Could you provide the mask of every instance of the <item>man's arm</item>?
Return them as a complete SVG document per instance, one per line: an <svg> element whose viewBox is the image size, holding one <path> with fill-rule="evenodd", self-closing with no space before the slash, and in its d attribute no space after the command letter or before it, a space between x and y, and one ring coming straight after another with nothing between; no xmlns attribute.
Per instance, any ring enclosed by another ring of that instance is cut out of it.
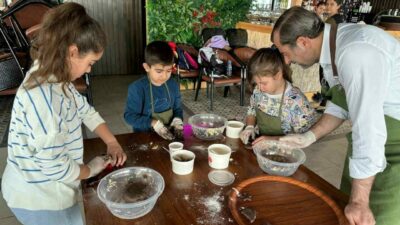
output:
<svg viewBox="0 0 400 225"><path fill-rule="evenodd" d="M315 136L317 140L325 136L333 131L341 125L344 121L344 119L339 118L335 116L325 113L324 113L317 123L310 129L313 133Z"/></svg>
<svg viewBox="0 0 400 225"><path fill-rule="evenodd" d="M373 176L368 178L362 179L353 179L352 184L352 190L349 202L345 209L345 214L350 224L350 225L367 224L375 224L374 217L369 207L369 197L370 193L375 177Z"/></svg>

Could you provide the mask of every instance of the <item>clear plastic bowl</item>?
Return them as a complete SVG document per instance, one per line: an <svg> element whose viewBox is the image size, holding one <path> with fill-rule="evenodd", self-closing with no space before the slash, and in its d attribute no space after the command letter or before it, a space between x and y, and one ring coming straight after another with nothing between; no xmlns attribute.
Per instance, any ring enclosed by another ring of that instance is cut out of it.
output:
<svg viewBox="0 0 400 225"><path fill-rule="evenodd" d="M192 127L193 132L196 137L203 140L215 140L221 138L223 135L224 130L226 126L227 120L226 118L213 114L198 114L191 116L188 121L189 123Z"/></svg>
<svg viewBox="0 0 400 225"><path fill-rule="evenodd" d="M143 167L128 167L113 172L104 177L99 183L97 190L98 197L107 207L114 216L124 219L134 219L145 215L151 211L157 200L164 190L165 184L163 177L156 171L152 169Z"/></svg>
<svg viewBox="0 0 400 225"><path fill-rule="evenodd" d="M254 153L256 154L258 163L260 168L265 172L271 175L290 176L295 173L299 166L305 162L306 156L302 149L291 149L283 147L276 143L272 142L271 146L258 148L253 148Z"/></svg>

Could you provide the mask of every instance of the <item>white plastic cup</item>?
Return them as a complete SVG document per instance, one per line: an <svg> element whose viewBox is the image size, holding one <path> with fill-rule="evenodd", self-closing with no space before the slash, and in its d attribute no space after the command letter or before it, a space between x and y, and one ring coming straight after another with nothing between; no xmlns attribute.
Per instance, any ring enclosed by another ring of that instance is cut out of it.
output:
<svg viewBox="0 0 400 225"><path fill-rule="evenodd" d="M226 132L226 136L230 138L239 138L240 133L242 130L245 124L239 121L228 121L227 123Z"/></svg>
<svg viewBox="0 0 400 225"><path fill-rule="evenodd" d="M186 175L192 173L194 165L195 155L193 152L186 150L178 150L174 152L173 152L171 156L172 165L172 169L175 174L182 175Z"/></svg>
<svg viewBox="0 0 400 225"><path fill-rule="evenodd" d="M170 154L171 158L172 156L172 155L175 151L182 150L184 146L183 143L179 142L173 142L168 145L168 146Z"/></svg>
<svg viewBox="0 0 400 225"><path fill-rule="evenodd" d="M208 147L208 159L209 165L211 168L218 169L224 169L228 167L231 153L232 151L230 147L226 145L222 144L213 144Z"/></svg>

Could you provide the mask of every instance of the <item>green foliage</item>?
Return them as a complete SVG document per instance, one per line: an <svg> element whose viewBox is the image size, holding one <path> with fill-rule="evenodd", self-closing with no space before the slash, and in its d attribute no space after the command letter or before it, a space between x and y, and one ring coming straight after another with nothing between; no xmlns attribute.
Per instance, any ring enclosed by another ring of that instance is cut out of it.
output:
<svg viewBox="0 0 400 225"><path fill-rule="evenodd" d="M237 22L245 19L245 15L249 8L251 0L148 0L146 5L147 9L147 17L148 37L149 41L158 40L169 40L181 43L188 43L198 47L201 43L200 33L202 28L211 27L234 28Z"/></svg>

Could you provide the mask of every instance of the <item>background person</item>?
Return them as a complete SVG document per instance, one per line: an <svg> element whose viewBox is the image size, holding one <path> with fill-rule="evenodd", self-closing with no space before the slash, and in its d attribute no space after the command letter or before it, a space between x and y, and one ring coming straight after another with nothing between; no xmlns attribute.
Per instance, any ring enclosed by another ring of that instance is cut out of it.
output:
<svg viewBox="0 0 400 225"><path fill-rule="evenodd" d="M323 20L325 20L326 8L326 3L323 1L319 1L321 2L318 2L314 9L315 13Z"/></svg>
<svg viewBox="0 0 400 225"><path fill-rule="evenodd" d="M345 21L345 20L344 16L340 14L340 9L342 5L343 1L344 0L327 0L326 3L326 11L328 19L327 18L326 22L331 24L334 23L338 24L340 23L344 23Z"/></svg>
<svg viewBox="0 0 400 225"><path fill-rule="evenodd" d="M105 35L99 24L87 15L84 7L75 3L65 3L49 11L44 18L34 46L30 51L35 62L17 92L13 105L8 142L8 151L7 164L2 179L2 190L3 196L11 210L21 223L27 225L67 225L71 224L78 225L83 224L81 211L77 201L78 188L80 188L80 180L94 176L100 172L110 163L117 166L122 165L126 159L126 155L117 141L108 128L104 121L83 96L79 94L71 82L79 78L85 73L89 73L93 64L101 58L105 47ZM97 134L107 144L107 154L112 155L112 160L108 160L100 156L96 157L87 164L83 164L83 152L82 123Z"/></svg>
<svg viewBox="0 0 400 225"><path fill-rule="evenodd" d="M383 225L389 224L393 225L400 224L400 191L399 193L400 182L400 114L400 44L396 39L384 31L374 26L353 24L340 24L335 38L336 27L329 24L324 24L316 14L298 7L293 7L285 12L277 21L272 32L272 40L284 56L287 63L297 63L306 67L318 62L324 68L324 76L332 90L331 98L321 119L306 133L282 137L280 141L293 147L306 147L335 129L346 119L350 119L352 123L352 132L349 136L349 149L342 178L341 189L350 195L349 202L345 209L345 214L351 224L374 224Z"/></svg>

